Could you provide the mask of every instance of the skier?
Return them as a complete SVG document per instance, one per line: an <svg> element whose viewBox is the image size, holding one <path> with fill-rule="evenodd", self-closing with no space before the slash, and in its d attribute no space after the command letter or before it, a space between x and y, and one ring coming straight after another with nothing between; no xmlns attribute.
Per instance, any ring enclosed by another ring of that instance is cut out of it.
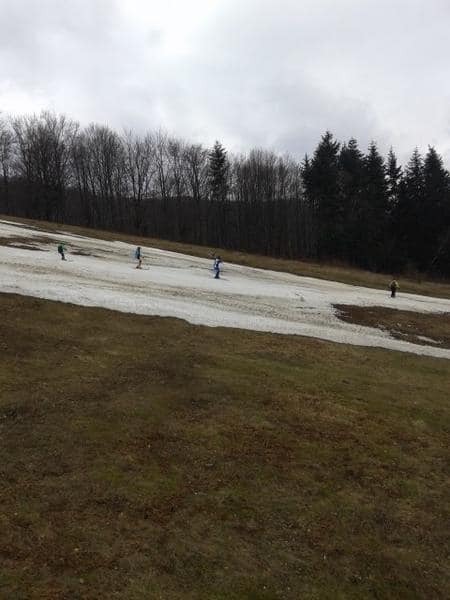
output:
<svg viewBox="0 0 450 600"><path fill-rule="evenodd" d="M217 256L214 261L214 264L213 269L215 273L215 279L219 279L220 277L220 272L222 261L220 256Z"/></svg>
<svg viewBox="0 0 450 600"><path fill-rule="evenodd" d="M396 297L396 293L399 288L399 284L398 283L394 278L389 285L391 292L391 298L395 298Z"/></svg>
<svg viewBox="0 0 450 600"><path fill-rule="evenodd" d="M136 264L136 269L141 269L142 267L142 255L141 248L139 245L136 249L135 254L135 258L138 262L137 266Z"/></svg>
<svg viewBox="0 0 450 600"><path fill-rule="evenodd" d="M63 243L59 243L57 250L61 257L61 259L65 261L66 260L65 255L65 247Z"/></svg>

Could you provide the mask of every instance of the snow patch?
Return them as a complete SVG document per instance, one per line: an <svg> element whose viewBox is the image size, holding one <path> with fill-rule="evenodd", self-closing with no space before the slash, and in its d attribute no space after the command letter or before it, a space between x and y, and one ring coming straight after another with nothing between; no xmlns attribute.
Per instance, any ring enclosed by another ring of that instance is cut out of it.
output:
<svg viewBox="0 0 450 600"><path fill-rule="evenodd" d="M0 291L21 294L89 306L98 306L129 313L178 317L194 324L231 327L261 331L308 336L336 342L365 346L373 346L439 357L450 358L450 350L433 346L420 345L392 338L388 332L342 321L337 318L333 304L388 307L417 312L438 313L450 312L450 300L403 293L391 300L389 292L307 277L225 263L221 280L214 279L211 271L212 260L195 257L143 246L143 270L135 270L133 257L134 246L120 241L106 241L62 232L50 233L0 220L0 237L22 237L43 251L39 252L11 246L0 246ZM67 248L67 262L61 261L56 251L57 242L63 242ZM433 340L423 337L422 341L436 344ZM48 243L54 239L55 247Z"/></svg>

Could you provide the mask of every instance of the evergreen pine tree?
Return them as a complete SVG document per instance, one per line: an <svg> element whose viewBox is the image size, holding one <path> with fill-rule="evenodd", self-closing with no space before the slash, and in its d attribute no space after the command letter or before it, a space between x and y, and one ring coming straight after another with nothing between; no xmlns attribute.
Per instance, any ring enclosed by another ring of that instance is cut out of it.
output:
<svg viewBox="0 0 450 600"><path fill-rule="evenodd" d="M213 201L223 201L226 199L228 190L228 183L229 163L226 150L217 140L208 155L208 177L210 189L210 196Z"/></svg>
<svg viewBox="0 0 450 600"><path fill-rule="evenodd" d="M212 237L216 240L219 245L224 245L227 238L227 232L229 229L229 220L228 207L226 202L228 194L229 163L226 151L219 141L216 141L213 147L208 154L208 159L207 172L209 188L209 199L213 206L211 210L208 211L209 217L207 225L207 230Z"/></svg>
<svg viewBox="0 0 450 600"><path fill-rule="evenodd" d="M339 173L340 191L343 217L345 222L343 234L344 252L344 257L351 262L355 262L354 250L354 246L357 235L357 217L360 204L364 181L364 161L362 152L359 149L356 139L351 138L348 143L342 146L339 156Z"/></svg>
<svg viewBox="0 0 450 600"><path fill-rule="evenodd" d="M345 222L339 187L339 172L338 161L340 144L334 140L333 136L328 130L323 136L314 153L309 174L309 190L310 200L315 210L318 223L318 253L320 257L341 257L343 253L343 231Z"/></svg>
<svg viewBox="0 0 450 600"><path fill-rule="evenodd" d="M365 179L363 197L358 215L358 226L359 242L356 249L358 253L359 265L373 269L385 269L388 265L389 256L391 249L389 241L388 220L388 187L385 163L377 148L376 144L372 142L369 147L368 153L364 160L364 167Z"/></svg>
<svg viewBox="0 0 450 600"><path fill-rule="evenodd" d="M415 206L420 206L423 200L424 180L423 159L416 147L406 168L405 181L411 200Z"/></svg>
<svg viewBox="0 0 450 600"><path fill-rule="evenodd" d="M309 204L312 204L313 201L312 196L311 166L311 161L307 153L304 158L300 165L300 171L304 197Z"/></svg>
<svg viewBox="0 0 450 600"><path fill-rule="evenodd" d="M394 152L392 147L391 147L388 154L387 165L387 170L388 192L389 202L391 209L397 204L400 184L402 175L402 168L398 165L396 156Z"/></svg>
<svg viewBox="0 0 450 600"><path fill-rule="evenodd" d="M423 160L417 148L416 148L406 166L405 171L400 184L399 191L398 202L393 215L397 241L397 256L402 257L404 265L415 269L419 268L421 261L421 254L423 247L421 236L422 226L420 221L423 214L424 194L424 179Z"/></svg>
<svg viewBox="0 0 450 600"><path fill-rule="evenodd" d="M425 270L438 269L447 251L448 241L450 234L450 181L449 174L444 167L442 159L433 147L430 147L424 161L423 172L424 194L422 210L420 218L422 248L419 267Z"/></svg>

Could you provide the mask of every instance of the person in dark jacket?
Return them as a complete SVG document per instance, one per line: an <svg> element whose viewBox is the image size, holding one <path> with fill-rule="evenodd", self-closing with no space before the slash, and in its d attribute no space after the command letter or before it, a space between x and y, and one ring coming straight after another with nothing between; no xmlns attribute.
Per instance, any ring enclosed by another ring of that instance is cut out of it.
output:
<svg viewBox="0 0 450 600"><path fill-rule="evenodd" d="M398 282L394 279L393 279L390 284L391 296L391 298L395 298L396 297L396 293L399 288L399 286Z"/></svg>
<svg viewBox="0 0 450 600"><path fill-rule="evenodd" d="M62 260L66 261L65 254L65 247L63 243L60 243L57 248L59 255L60 253L61 259Z"/></svg>

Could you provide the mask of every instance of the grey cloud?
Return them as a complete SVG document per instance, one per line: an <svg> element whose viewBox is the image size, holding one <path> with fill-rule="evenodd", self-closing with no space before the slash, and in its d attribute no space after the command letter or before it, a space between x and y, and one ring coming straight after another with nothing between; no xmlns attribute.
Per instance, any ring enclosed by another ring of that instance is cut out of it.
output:
<svg viewBox="0 0 450 600"><path fill-rule="evenodd" d="M37 110L47 107L66 113L84 123L94 120L119 128L132 127L138 130L161 127L184 137L209 144L219 138L232 150L241 151L257 145L300 156L311 151L326 128L332 130L341 141L355 135L363 148L374 138L385 152L392 143L404 160L416 144L424 151L430 142L446 155L450 152L449 100L450 88L446 63L450 48L448 33L450 7L445 0L378 0L301 0L243 0L192 1L190 12L179 13L186 1L172 0L164 19L158 18L161 4L155 1L65 0L0 2L4 33L0 42L0 101L7 110L22 110L16 96ZM134 8L130 15L123 10L125 5Z"/></svg>

